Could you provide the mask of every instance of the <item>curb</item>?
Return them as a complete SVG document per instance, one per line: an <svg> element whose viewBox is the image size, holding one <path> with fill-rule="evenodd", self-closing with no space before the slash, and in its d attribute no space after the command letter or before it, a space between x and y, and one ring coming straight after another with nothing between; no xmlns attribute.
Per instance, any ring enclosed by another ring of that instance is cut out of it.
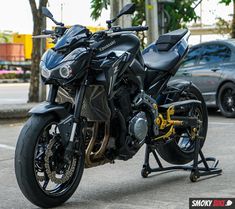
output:
<svg viewBox="0 0 235 209"><path fill-rule="evenodd" d="M28 111L38 103L29 103L27 104L23 104L5 105L6 104L0 105L0 119L18 119L25 118L29 117Z"/></svg>

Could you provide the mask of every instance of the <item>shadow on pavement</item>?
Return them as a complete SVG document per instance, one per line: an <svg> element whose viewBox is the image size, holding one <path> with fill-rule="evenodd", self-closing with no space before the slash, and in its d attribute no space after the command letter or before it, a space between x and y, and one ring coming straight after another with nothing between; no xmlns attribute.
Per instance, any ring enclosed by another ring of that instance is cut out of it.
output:
<svg viewBox="0 0 235 209"><path fill-rule="evenodd" d="M207 108L208 112L208 116L216 116L225 118L220 112L217 108Z"/></svg>

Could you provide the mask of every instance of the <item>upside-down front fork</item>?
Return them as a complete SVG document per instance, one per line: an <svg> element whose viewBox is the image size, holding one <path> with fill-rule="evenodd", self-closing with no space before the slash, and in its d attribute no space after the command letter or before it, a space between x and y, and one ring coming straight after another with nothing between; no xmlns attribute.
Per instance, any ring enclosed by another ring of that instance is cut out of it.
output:
<svg viewBox="0 0 235 209"><path fill-rule="evenodd" d="M80 133L81 132L81 128L82 122L80 117L82 108L83 101L87 84L87 77L86 75L82 83L81 84L79 89L77 89L75 99L75 104L73 118L72 132L71 130L69 141L65 150L65 157L68 161L72 155L73 157L74 151L74 143L75 135L78 128Z"/></svg>

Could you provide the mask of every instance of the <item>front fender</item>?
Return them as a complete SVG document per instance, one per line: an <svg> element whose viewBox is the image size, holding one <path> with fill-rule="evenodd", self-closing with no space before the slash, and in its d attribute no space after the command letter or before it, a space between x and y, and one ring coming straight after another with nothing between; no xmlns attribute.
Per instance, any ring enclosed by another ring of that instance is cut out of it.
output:
<svg viewBox="0 0 235 209"><path fill-rule="evenodd" d="M56 114L59 118L64 118L68 116L69 114L69 108L70 110L68 103L58 104L57 103L53 104L49 102L44 102L32 108L29 112L29 114L45 114L52 113Z"/></svg>

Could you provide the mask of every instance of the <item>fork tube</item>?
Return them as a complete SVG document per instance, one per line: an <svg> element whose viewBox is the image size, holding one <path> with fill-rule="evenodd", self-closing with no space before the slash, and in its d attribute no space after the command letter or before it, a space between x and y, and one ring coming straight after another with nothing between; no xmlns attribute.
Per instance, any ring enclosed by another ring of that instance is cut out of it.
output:
<svg viewBox="0 0 235 209"><path fill-rule="evenodd" d="M79 122L79 120L81 112L83 101L84 97L87 84L87 78L85 78L81 85L80 89L76 91L75 102L74 118L75 123L76 122Z"/></svg>
<svg viewBox="0 0 235 209"><path fill-rule="evenodd" d="M77 124L75 121L73 124L72 131L70 136L70 140L68 141L73 142L74 141L74 137L76 132Z"/></svg>
<svg viewBox="0 0 235 209"><path fill-rule="evenodd" d="M73 142L77 127L77 126L80 121L80 117L83 101L84 97L87 84L87 77L86 75L80 87L81 88L76 91L75 102L74 119L72 130L70 137L70 142Z"/></svg>
<svg viewBox="0 0 235 209"><path fill-rule="evenodd" d="M56 85L50 85L48 96L47 101L51 103L55 103L56 98L58 90L58 86Z"/></svg>

